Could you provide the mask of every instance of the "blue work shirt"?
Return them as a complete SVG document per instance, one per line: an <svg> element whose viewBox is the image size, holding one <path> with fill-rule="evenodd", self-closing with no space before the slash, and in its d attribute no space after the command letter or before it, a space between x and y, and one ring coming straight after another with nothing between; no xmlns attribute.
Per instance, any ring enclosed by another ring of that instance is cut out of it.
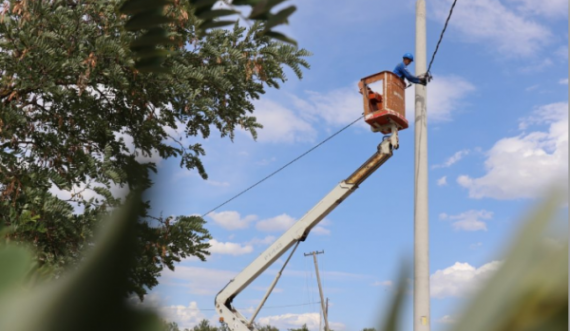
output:
<svg viewBox="0 0 570 331"><path fill-rule="evenodd" d="M404 79L404 78L408 80L408 81L412 83L419 84L421 80L417 77L413 75L407 70L407 66L402 62L397 65L393 71L393 72L401 78Z"/></svg>

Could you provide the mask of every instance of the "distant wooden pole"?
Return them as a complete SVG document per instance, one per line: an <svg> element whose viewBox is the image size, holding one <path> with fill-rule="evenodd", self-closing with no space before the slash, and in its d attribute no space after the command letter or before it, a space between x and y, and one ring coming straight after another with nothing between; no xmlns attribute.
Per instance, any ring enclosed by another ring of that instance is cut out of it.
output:
<svg viewBox="0 0 570 331"><path fill-rule="evenodd" d="M321 308L323 312L323 315L325 323L325 331L330 331L329 325L328 322L328 317L327 310L325 306L325 304L319 273L318 264L316 255L320 254L324 254L324 250L320 252L316 251L310 253L306 253L303 255L308 256L312 255L313 256L316 273L320 297Z"/></svg>

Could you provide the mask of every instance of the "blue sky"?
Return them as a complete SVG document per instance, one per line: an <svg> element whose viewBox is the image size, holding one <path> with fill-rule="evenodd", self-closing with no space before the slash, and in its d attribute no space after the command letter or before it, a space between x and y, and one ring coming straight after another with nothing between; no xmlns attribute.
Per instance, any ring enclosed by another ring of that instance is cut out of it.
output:
<svg viewBox="0 0 570 331"><path fill-rule="evenodd" d="M461 304L500 264L502 250L519 227L524 214L555 181L568 183L568 2L564 0L459 0L453 17L433 67L434 80L428 87L428 121L431 305L432 330L443 330L459 315ZM160 163L156 182L163 195L154 202L153 209L175 215L201 214L243 190L361 115L362 107L356 84L360 78L384 70L392 70L405 52L415 52L415 1L359 0L339 2L309 0L292 2L299 8L284 31L314 54L308 59L312 66L300 81L288 70L289 81L279 90L271 90L256 104L256 115L264 127L257 141L239 131L234 142L214 137L202 142L208 154L203 158L210 180L204 181L195 173L181 170L175 160ZM318 291L311 258L303 257L304 251L325 250L319 259L326 297L330 298L329 319L334 330L355 330L375 326L393 292L394 282L403 260L413 261L413 126L400 133L401 145L392 158L316 228L298 250L258 320L285 329L306 324L313 330L319 329ZM362 121L285 170L206 218L213 237L211 257L205 263L191 258L180 263L174 272L164 271L159 284L146 299L149 304L158 305L165 317L189 328L203 318L218 320L213 309L214 295L283 232L373 153L382 136L371 132ZM433 51L452 0L427 0L428 58ZM259 301L281 262L276 263L233 302L247 317ZM409 294L404 326L411 330L411 298ZM414 116L411 101L413 89L407 89L407 117Z"/></svg>

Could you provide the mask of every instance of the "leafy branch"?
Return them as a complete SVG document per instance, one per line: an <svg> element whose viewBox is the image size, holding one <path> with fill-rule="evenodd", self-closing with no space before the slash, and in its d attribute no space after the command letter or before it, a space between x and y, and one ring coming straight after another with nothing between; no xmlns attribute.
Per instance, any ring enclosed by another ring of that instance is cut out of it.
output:
<svg viewBox="0 0 570 331"><path fill-rule="evenodd" d="M125 25L126 30L134 32L137 36L130 46L131 50L135 56L135 68L141 72L158 73L168 72L170 70L163 66L166 57L169 53L168 48L174 45L185 46L178 34L168 30L163 26L170 25L176 21L175 16L169 14L173 7L177 8L185 18L192 14L197 20L194 32L197 38L202 37L207 30L224 27L236 24L236 16L242 18L246 21L263 22L263 29L257 34L287 43L296 45L296 41L279 32L272 30L277 26L287 24L290 16L296 11L296 6L289 6L274 13L272 11L275 7L287 0L235 0L231 2L227 0L221 2L217 0L188 0L184 3L180 0L128 0L119 8L122 14L130 16ZM249 16L244 16L238 7L250 6L251 10ZM223 3L222 8L214 6Z"/></svg>

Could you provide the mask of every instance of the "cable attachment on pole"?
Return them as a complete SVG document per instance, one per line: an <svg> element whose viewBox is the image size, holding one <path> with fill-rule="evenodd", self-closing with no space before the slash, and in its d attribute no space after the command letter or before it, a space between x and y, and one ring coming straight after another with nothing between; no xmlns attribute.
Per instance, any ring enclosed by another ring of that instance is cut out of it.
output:
<svg viewBox="0 0 570 331"><path fill-rule="evenodd" d="M430 82L433 80L433 76L428 72L425 73L418 76L418 77L420 80L420 84L425 86Z"/></svg>

